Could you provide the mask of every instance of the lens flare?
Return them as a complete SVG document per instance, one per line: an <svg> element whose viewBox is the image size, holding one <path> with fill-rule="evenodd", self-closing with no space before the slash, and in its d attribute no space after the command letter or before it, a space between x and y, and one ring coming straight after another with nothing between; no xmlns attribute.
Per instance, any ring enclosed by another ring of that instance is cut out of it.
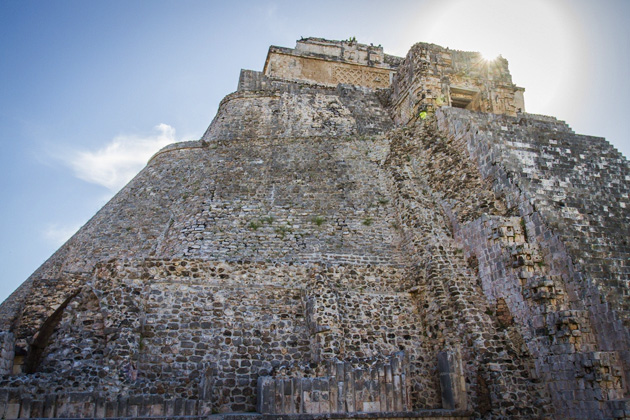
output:
<svg viewBox="0 0 630 420"><path fill-rule="evenodd" d="M485 61L487 62L491 62L496 60L501 56L500 53L495 50L482 50L484 51L480 51L481 58Z"/></svg>

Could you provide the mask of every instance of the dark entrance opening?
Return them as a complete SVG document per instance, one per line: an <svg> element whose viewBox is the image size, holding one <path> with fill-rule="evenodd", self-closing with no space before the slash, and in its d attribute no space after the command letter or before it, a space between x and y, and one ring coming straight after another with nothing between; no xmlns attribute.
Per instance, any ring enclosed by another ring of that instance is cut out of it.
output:
<svg viewBox="0 0 630 420"><path fill-rule="evenodd" d="M466 88L462 87L451 87L450 92L451 106L454 107L478 111L479 109L479 91L475 89Z"/></svg>

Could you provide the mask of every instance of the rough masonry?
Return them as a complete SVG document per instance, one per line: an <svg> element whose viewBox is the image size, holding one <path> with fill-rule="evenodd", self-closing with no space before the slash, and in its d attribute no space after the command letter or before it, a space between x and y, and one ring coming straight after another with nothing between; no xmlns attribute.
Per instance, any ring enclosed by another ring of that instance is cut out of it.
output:
<svg viewBox="0 0 630 420"><path fill-rule="evenodd" d="M629 188L630 168L626 159L602 138L577 135L561 120L525 113L523 89L513 84L505 58L486 62L478 53L449 50L432 44L416 43L405 58L389 56L378 46L308 37L297 42L296 49L271 47L262 72L242 70L237 91L227 96L201 140L172 144L156 154L144 169L0 306L0 417L9 418L207 417L308 419L313 418L432 418L564 418L587 419L630 418Z"/></svg>

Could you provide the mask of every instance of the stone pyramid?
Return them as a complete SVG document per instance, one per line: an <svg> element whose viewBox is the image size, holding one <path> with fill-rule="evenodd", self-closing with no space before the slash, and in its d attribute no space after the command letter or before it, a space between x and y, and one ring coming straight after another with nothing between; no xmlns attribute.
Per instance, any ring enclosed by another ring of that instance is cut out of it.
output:
<svg viewBox="0 0 630 420"><path fill-rule="evenodd" d="M0 418L208 417L309 419L322 418L629 418L630 327L629 162L602 138L577 135L561 120L525 113L523 90L512 82L506 59L483 60L479 53L458 51L426 43L415 44L404 59L384 54L382 47L306 37L293 48L271 47L262 72L242 70L237 92L227 95L202 139L170 145L156 154L142 171L0 306Z"/></svg>

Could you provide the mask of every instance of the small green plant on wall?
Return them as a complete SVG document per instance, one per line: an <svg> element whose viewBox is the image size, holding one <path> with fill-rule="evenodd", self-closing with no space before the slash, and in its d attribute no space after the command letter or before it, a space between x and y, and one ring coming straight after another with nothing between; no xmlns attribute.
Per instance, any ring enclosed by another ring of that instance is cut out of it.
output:
<svg viewBox="0 0 630 420"><path fill-rule="evenodd" d="M287 233L291 232L293 230L288 226L280 226L276 228L275 231L281 238L282 239L284 239Z"/></svg>
<svg viewBox="0 0 630 420"><path fill-rule="evenodd" d="M261 217L261 222L264 223L268 224L272 224L274 220L274 217L272 216L267 216L262 218Z"/></svg>

